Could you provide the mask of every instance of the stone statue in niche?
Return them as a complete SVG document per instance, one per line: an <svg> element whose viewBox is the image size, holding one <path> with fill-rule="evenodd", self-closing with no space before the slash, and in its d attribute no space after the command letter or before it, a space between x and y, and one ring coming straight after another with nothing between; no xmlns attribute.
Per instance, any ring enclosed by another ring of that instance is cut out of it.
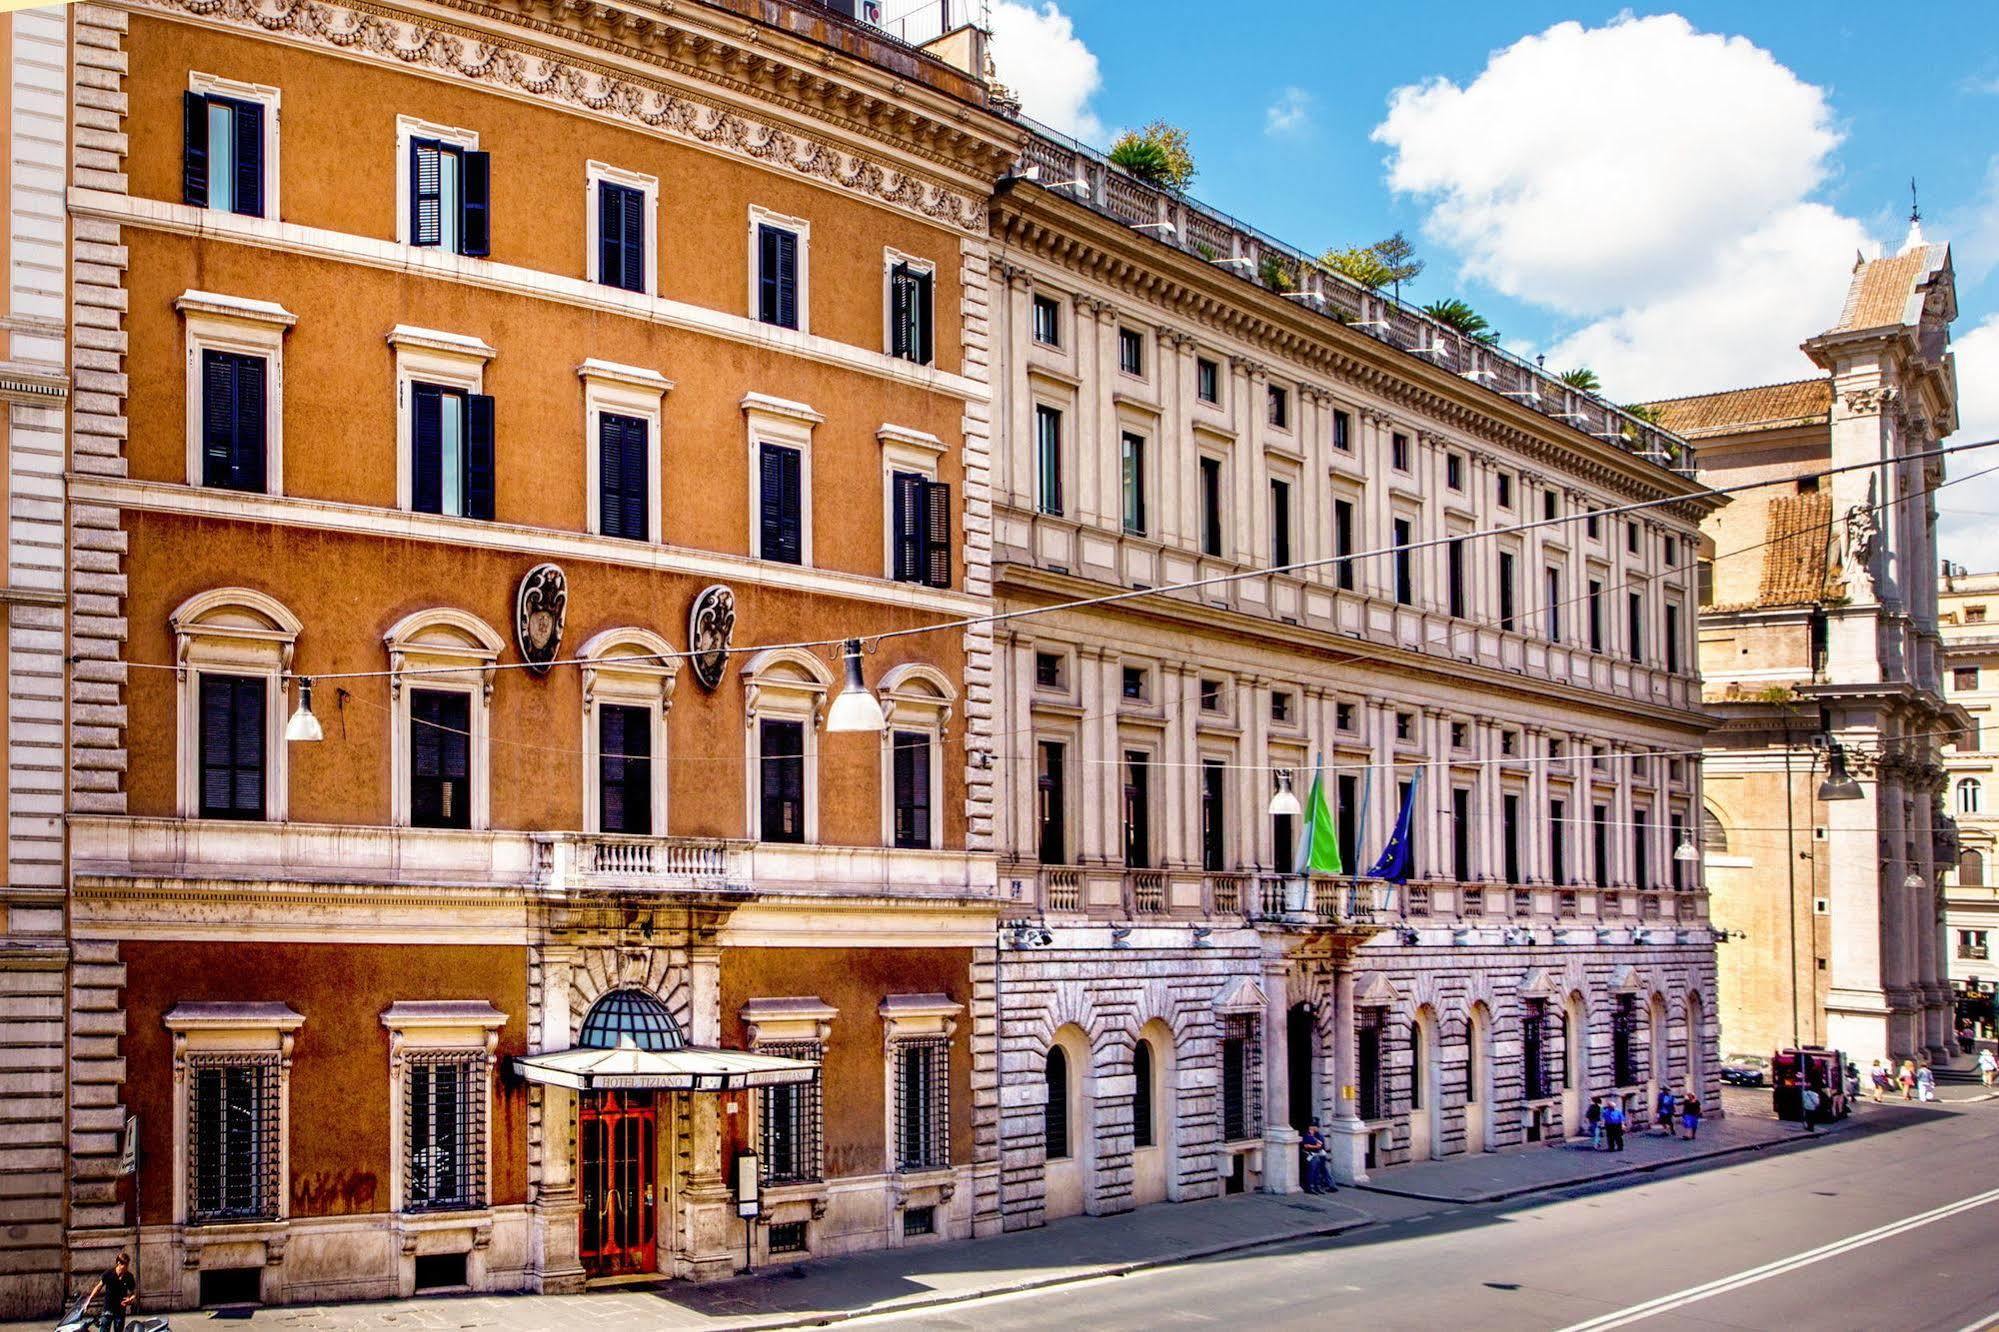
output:
<svg viewBox="0 0 1999 1332"><path fill-rule="evenodd" d="M736 618L733 592L727 585L716 584L705 589L695 598L690 611L688 635L689 663L697 680L705 689L712 690L719 686L725 670Z"/></svg>
<svg viewBox="0 0 1999 1332"><path fill-rule="evenodd" d="M558 654L566 616L566 577L558 566L544 562L528 571L518 587L515 624L517 645L529 669L537 675L545 675Z"/></svg>
<svg viewBox="0 0 1999 1332"><path fill-rule="evenodd" d="M1878 542L1879 530L1876 514L1877 502L1876 478L1870 477L1866 503L1851 505L1845 515L1847 555L1845 566L1862 574L1871 585L1873 572L1870 564Z"/></svg>

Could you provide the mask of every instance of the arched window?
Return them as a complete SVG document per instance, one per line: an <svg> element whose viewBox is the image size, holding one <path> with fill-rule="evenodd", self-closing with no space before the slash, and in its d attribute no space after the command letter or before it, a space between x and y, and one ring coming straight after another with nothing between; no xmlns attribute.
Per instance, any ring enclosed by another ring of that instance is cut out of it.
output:
<svg viewBox="0 0 1999 1332"><path fill-rule="evenodd" d="M1421 1071L1425 1061L1424 1036L1421 1019L1411 1021L1410 1031L1411 1067L1412 1071L1410 1083L1410 1102L1412 1110L1421 1110L1423 1106L1423 1079Z"/></svg>
<svg viewBox="0 0 1999 1332"><path fill-rule="evenodd" d="M1134 1148L1146 1148L1155 1145L1154 1124L1154 1065L1152 1045L1148 1039L1140 1038L1135 1043L1133 1057L1134 1094L1133 1109Z"/></svg>
<svg viewBox="0 0 1999 1332"><path fill-rule="evenodd" d="M1984 887L1985 867L1984 857L1981 852L1967 848L1960 853L1957 870L1957 882L1959 887Z"/></svg>
<svg viewBox="0 0 1999 1332"><path fill-rule="evenodd" d="M1956 788L1957 794L1957 807L1959 812L1969 814L1979 813L1982 792L1980 784L1976 779L1967 777L1959 781Z"/></svg>
<svg viewBox="0 0 1999 1332"><path fill-rule="evenodd" d="M1728 854L1728 841L1725 827L1711 807L1704 806L1701 819L1702 849L1707 854Z"/></svg>
<svg viewBox="0 0 1999 1332"><path fill-rule="evenodd" d="M1070 1155L1069 1132L1069 1071L1067 1053L1058 1046L1050 1049L1047 1056L1045 1081L1047 1094L1044 1125L1045 1157L1050 1160L1065 1159Z"/></svg>
<svg viewBox="0 0 1999 1332"><path fill-rule="evenodd" d="M614 1049L627 1039L639 1049L657 1052L681 1049L685 1044L681 1031L664 1004L650 993L632 988L619 988L604 994L591 1008L578 1033L576 1044L583 1048Z"/></svg>

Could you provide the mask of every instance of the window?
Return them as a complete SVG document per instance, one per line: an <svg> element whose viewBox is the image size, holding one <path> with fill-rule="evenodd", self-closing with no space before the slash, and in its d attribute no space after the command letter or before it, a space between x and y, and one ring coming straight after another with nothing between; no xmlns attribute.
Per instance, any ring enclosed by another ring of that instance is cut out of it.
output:
<svg viewBox="0 0 1999 1332"><path fill-rule="evenodd" d="M1501 472L1495 474L1496 494L1497 503L1500 508L1509 509L1513 508L1513 476L1509 473Z"/></svg>
<svg viewBox="0 0 1999 1332"><path fill-rule="evenodd" d="M191 206L254 217L276 216L275 134L267 135L267 127L276 128L279 94L276 88L234 82L196 73L190 76L191 89L184 94L183 202Z"/></svg>
<svg viewBox="0 0 1999 1332"><path fill-rule="evenodd" d="M1144 373L1143 349L1144 345L1143 335L1134 330L1120 327L1117 332L1117 341L1119 368L1123 374L1141 377Z"/></svg>
<svg viewBox="0 0 1999 1332"><path fill-rule="evenodd" d="M1965 608L1965 624L1983 624L1986 620L1987 608L1983 605L1972 605Z"/></svg>
<svg viewBox="0 0 1999 1332"><path fill-rule="evenodd" d="M1038 490L1037 503L1041 513L1060 516L1063 512L1061 412L1053 407L1037 404L1035 410Z"/></svg>
<svg viewBox="0 0 1999 1332"><path fill-rule="evenodd" d="M495 510L495 411L493 398L454 387L419 382L411 384L412 508L418 512L492 521Z"/></svg>
<svg viewBox="0 0 1999 1332"><path fill-rule="evenodd" d="M902 1214L902 1233L905 1238L927 1236L935 1233L936 1223L936 1208L934 1204L916 1207L906 1207Z"/></svg>
<svg viewBox="0 0 1999 1332"><path fill-rule="evenodd" d="M1956 787L1958 812L1968 814L1976 814L1981 811L1982 793L1981 783L1977 779L1968 777L1960 780Z"/></svg>
<svg viewBox="0 0 1999 1332"><path fill-rule="evenodd" d="M404 1056L405 1211L466 1210L485 1205L486 1084L487 1056L483 1053L421 1052Z"/></svg>
<svg viewBox="0 0 1999 1332"><path fill-rule="evenodd" d="M1356 1114L1363 1120L1376 1120L1382 1118L1382 1045L1384 1010L1378 1007L1370 1007L1360 1011L1356 1020L1356 1062L1358 1066Z"/></svg>
<svg viewBox="0 0 1999 1332"><path fill-rule="evenodd" d="M1952 686L1954 690L1969 691L1979 689L1979 671L1977 667L1959 667L1952 670Z"/></svg>
<svg viewBox="0 0 1999 1332"><path fill-rule="evenodd" d="M1632 881L1640 890L1652 888L1649 851L1650 843L1649 810L1638 809L1633 811L1632 838Z"/></svg>
<svg viewBox="0 0 1999 1332"><path fill-rule="evenodd" d="M1612 1012L1612 1047L1613 1085L1622 1087L1634 1084L1638 1081L1635 1054L1635 1034L1638 1023L1635 994L1620 994L1615 997L1615 1005Z"/></svg>
<svg viewBox="0 0 1999 1332"><path fill-rule="evenodd" d="M1500 552L1498 558L1498 587L1500 628L1513 631L1516 627L1516 599L1517 588L1515 555L1510 552Z"/></svg>
<svg viewBox="0 0 1999 1332"><path fill-rule="evenodd" d="M1065 776L1065 745L1053 742L1041 742L1038 747L1037 793L1038 853L1041 863L1058 865L1067 863L1065 819L1066 803Z"/></svg>
<svg viewBox="0 0 1999 1332"><path fill-rule="evenodd" d="M281 1145L279 1115L281 1065L285 1057L277 1053L255 1055L214 1053L187 1056L188 1220L197 1223L276 1218L279 1214Z"/></svg>
<svg viewBox="0 0 1999 1332"><path fill-rule="evenodd" d="M1070 1078L1067 1053L1061 1046L1053 1046L1047 1053L1044 1076L1046 1099L1044 1109L1044 1154L1047 1160L1067 1159L1071 1153L1069 1114L1069 1092Z"/></svg>
<svg viewBox="0 0 1999 1332"><path fill-rule="evenodd" d="M1145 440L1136 434L1124 432L1121 438L1121 484L1123 508L1123 528L1126 533L1138 535L1146 533L1145 474Z"/></svg>
<svg viewBox="0 0 1999 1332"><path fill-rule="evenodd" d="M1986 960L1989 955L1989 932L1985 930L1971 930L1961 929L1956 931L1957 946L1956 950L1957 958L1965 960Z"/></svg>
<svg viewBox="0 0 1999 1332"><path fill-rule="evenodd" d="M758 449L759 485L758 556L763 559L792 564L802 564L803 496L803 454L800 449L770 442L761 442Z"/></svg>
<svg viewBox="0 0 1999 1332"><path fill-rule="evenodd" d="M807 286L809 255L809 224L801 219L782 216L754 206L750 211L750 231L752 247L751 308L759 323L802 332L808 331Z"/></svg>
<svg viewBox="0 0 1999 1332"><path fill-rule="evenodd" d="M1201 547L1204 555L1220 557L1223 551L1222 459L1210 456L1202 456L1199 461L1201 516Z"/></svg>
<svg viewBox="0 0 1999 1332"><path fill-rule="evenodd" d="M1345 499L1335 499L1333 505L1334 531L1334 553L1339 559L1335 567L1336 586L1341 590L1352 591L1355 587L1355 573L1352 560L1355 540L1355 518L1353 502Z"/></svg>
<svg viewBox="0 0 1999 1332"><path fill-rule="evenodd" d="M1201 766L1200 808L1203 869L1210 872L1221 872L1225 867L1226 840L1225 769L1221 761L1203 760Z"/></svg>
<svg viewBox="0 0 1999 1332"><path fill-rule="evenodd" d="M603 535L643 541L649 538L650 481L649 472L649 423L644 419L603 412L598 416L599 484L599 530Z"/></svg>
<svg viewBox="0 0 1999 1332"><path fill-rule="evenodd" d="M823 1118L822 1081L817 1075L812 1081L768 1086L759 1093L760 1161L765 1183L791 1183L815 1181L821 1177L821 1129ZM818 1063L823 1061L823 1046L818 1040L758 1041L755 1048L758 1053ZM796 1247L804 1249L803 1236L801 1232ZM772 1247L776 1250L777 1238L773 1226Z"/></svg>
<svg viewBox="0 0 1999 1332"><path fill-rule="evenodd" d="M1349 867L1349 873L1355 873L1358 866L1359 803L1360 779L1352 774L1339 774L1336 779L1336 807L1335 811L1336 833L1343 866Z"/></svg>
<svg viewBox="0 0 1999 1332"><path fill-rule="evenodd" d="M1133 1145L1136 1150L1156 1146L1154 1092L1154 1054L1150 1039L1140 1037L1135 1041L1133 1049Z"/></svg>
<svg viewBox="0 0 1999 1332"><path fill-rule="evenodd" d="M1630 591L1627 595L1627 621L1629 633L1629 657L1634 662L1643 662L1643 603L1642 594Z"/></svg>
<svg viewBox="0 0 1999 1332"><path fill-rule="evenodd" d="M1684 844L1686 837L1685 819L1681 814L1675 813L1670 817L1668 842L1674 853L1669 856L1671 887L1676 890L1683 890L1686 886L1686 863L1676 854L1679 847Z"/></svg>
<svg viewBox="0 0 1999 1332"><path fill-rule="evenodd" d="M1592 511L1586 515L1586 536L1591 540L1597 540L1600 536L1600 520L1598 512Z"/></svg>
<svg viewBox="0 0 1999 1332"><path fill-rule="evenodd" d="M1469 747L1469 727L1467 723L1460 721L1452 721L1449 726L1450 745L1454 749L1461 750Z"/></svg>
<svg viewBox="0 0 1999 1332"><path fill-rule="evenodd" d="M807 840L805 799L807 758L803 720L763 718L758 722L759 818L759 838L766 842L801 843Z"/></svg>
<svg viewBox="0 0 1999 1332"><path fill-rule="evenodd" d="M1035 342L1052 347L1060 347L1060 306L1054 298L1036 294L1032 299L1032 337Z"/></svg>
<svg viewBox="0 0 1999 1332"><path fill-rule="evenodd" d="M1196 358L1196 387L1199 400L1206 403L1215 404L1219 402L1219 367L1217 362L1204 358Z"/></svg>
<svg viewBox="0 0 1999 1332"><path fill-rule="evenodd" d="M1521 1034L1526 1098L1530 1100L1544 1099L1552 1094L1546 1066L1546 1001L1539 999L1524 1000L1521 1021Z"/></svg>
<svg viewBox="0 0 1999 1332"><path fill-rule="evenodd" d="M1271 559L1273 567L1282 568L1292 563L1291 529L1292 525L1291 486L1287 480L1271 479L1270 484L1271 526Z"/></svg>
<svg viewBox="0 0 1999 1332"><path fill-rule="evenodd" d="M1972 849L1965 849L1960 855L1957 867L1957 882L1960 887L1984 887L1985 862L1982 853Z"/></svg>
<svg viewBox="0 0 1999 1332"><path fill-rule="evenodd" d="M1036 686L1041 688L1052 689L1061 689L1065 687L1064 673L1063 668L1065 659L1059 653L1037 652L1035 656Z"/></svg>
<svg viewBox="0 0 1999 1332"><path fill-rule="evenodd" d="M1223 709L1222 684L1221 680L1204 678L1199 683L1199 707L1203 712L1220 713Z"/></svg>
<svg viewBox="0 0 1999 1332"><path fill-rule="evenodd" d="M1463 487L1462 471L1463 461L1462 456L1455 453L1447 453L1445 459L1445 477L1447 488L1454 491L1461 491Z"/></svg>
<svg viewBox="0 0 1999 1332"><path fill-rule="evenodd" d="M264 357L202 349L202 485L256 493L265 490L266 364Z"/></svg>
<svg viewBox="0 0 1999 1332"><path fill-rule="evenodd" d="M937 1169L949 1166L949 1044L946 1038L898 1041L894 1048L896 1169L901 1172Z"/></svg>
<svg viewBox="0 0 1999 1332"><path fill-rule="evenodd" d="M1472 878L1472 862L1471 789L1464 787L1455 787L1452 791L1452 834L1453 876L1461 884L1470 882Z"/></svg>
<svg viewBox="0 0 1999 1332"><path fill-rule="evenodd" d="M952 544L954 533L951 517L950 486L916 473L897 471L892 473L894 580L942 588L951 587Z"/></svg>
<svg viewBox="0 0 1999 1332"><path fill-rule="evenodd" d="M1415 722L1414 713L1400 712L1395 715L1395 737L1398 741L1407 742L1414 740Z"/></svg>
<svg viewBox="0 0 1999 1332"><path fill-rule="evenodd" d="M1506 792L1502 797L1501 824L1502 859L1503 880L1509 884L1519 884L1522 878L1522 863L1520 837L1520 795Z"/></svg>
<svg viewBox="0 0 1999 1332"><path fill-rule="evenodd" d="M1552 799L1549 804L1549 859L1550 881L1558 885L1569 882L1566 853L1567 815L1567 802L1561 799Z"/></svg>
<svg viewBox="0 0 1999 1332"><path fill-rule="evenodd" d="M1284 691L1273 691L1270 697L1270 714L1272 722L1289 725L1293 721L1295 695Z"/></svg>
<svg viewBox="0 0 1999 1332"><path fill-rule="evenodd" d="M1664 609L1664 641L1666 670L1671 674L1678 674L1681 669L1680 614L1678 604L1668 603Z"/></svg>
<svg viewBox="0 0 1999 1332"><path fill-rule="evenodd" d="M928 850L932 845L931 777L932 737L928 732L893 731L893 804L894 816L893 843L896 848Z"/></svg>
<svg viewBox="0 0 1999 1332"><path fill-rule="evenodd" d="M619 704L597 706L598 732L598 829L603 832L636 835L653 835L653 762L652 747L653 713L648 708Z"/></svg>
<svg viewBox="0 0 1999 1332"><path fill-rule="evenodd" d="M1397 518L1392 522L1395 599L1401 605L1413 605L1415 601L1413 583L1413 554L1410 548L1412 537L1412 524L1410 520Z"/></svg>
<svg viewBox="0 0 1999 1332"><path fill-rule="evenodd" d="M296 321L296 316L276 303L188 290L174 301L183 318L186 345L187 483L253 493L282 493L282 355L284 334Z"/></svg>
<svg viewBox="0 0 1999 1332"><path fill-rule="evenodd" d="M1125 762L1122 815L1123 823L1124 860L1127 868L1142 869L1151 867L1150 844L1150 774L1149 755L1144 751L1126 751Z"/></svg>
<svg viewBox="0 0 1999 1332"><path fill-rule="evenodd" d="M1560 643L1562 639L1562 573L1558 567L1550 566L1545 571L1545 626L1548 639L1553 643Z"/></svg>
<svg viewBox="0 0 1999 1332"><path fill-rule="evenodd" d="M928 366L934 359L934 269L931 265L889 252L888 258L887 295L888 306L887 327L889 356Z"/></svg>
<svg viewBox="0 0 1999 1332"><path fill-rule="evenodd" d="M1447 612L1454 617L1463 617L1466 613L1466 597L1464 555L1465 543L1463 538L1453 538L1446 544L1447 586Z"/></svg>
<svg viewBox="0 0 1999 1332"><path fill-rule="evenodd" d="M1399 432L1391 432L1391 465L1395 470L1408 471L1410 463L1409 454L1409 436Z"/></svg>
<svg viewBox="0 0 1999 1332"><path fill-rule="evenodd" d="M625 172L596 161L587 164L587 178L595 196L591 217L592 233L588 239L593 280L603 285L640 294L649 291L653 267L657 182L654 177Z"/></svg>
<svg viewBox="0 0 1999 1332"><path fill-rule="evenodd" d="M1335 719L1336 729L1350 732L1355 729L1356 719L1355 705L1347 702L1340 702L1335 704Z"/></svg>
<svg viewBox="0 0 1999 1332"><path fill-rule="evenodd" d="M198 682L199 707L200 817L257 821L265 817L267 733L269 707L266 700L266 678L201 673Z"/></svg>
<svg viewBox="0 0 1999 1332"><path fill-rule="evenodd" d="M1231 1013L1224 1020L1221 1056L1223 1138L1225 1142L1241 1141L1254 1135L1255 1123L1250 1093L1251 1019Z"/></svg>
<svg viewBox="0 0 1999 1332"><path fill-rule="evenodd" d="M1351 452L1351 417L1347 411L1336 409L1333 413L1333 445L1335 449L1345 452Z"/></svg>
<svg viewBox="0 0 1999 1332"><path fill-rule="evenodd" d="M1559 515L1559 500L1558 493L1554 490L1550 489L1543 492L1542 516L1544 520L1551 521L1557 519Z"/></svg>
<svg viewBox="0 0 1999 1332"><path fill-rule="evenodd" d="M1144 701L1148 695L1148 676L1143 667L1124 666L1122 670L1122 698L1134 701Z"/></svg>
<svg viewBox="0 0 1999 1332"><path fill-rule="evenodd" d="M1267 389L1267 416L1268 424L1277 429L1288 429L1288 390L1280 386L1270 385Z"/></svg>
<svg viewBox="0 0 1999 1332"><path fill-rule="evenodd" d="M767 1250L771 1255L808 1253L808 1222L804 1220L770 1223L767 1230ZM905 1223L905 1234L909 1233Z"/></svg>
<svg viewBox="0 0 1999 1332"><path fill-rule="evenodd" d="M471 700L466 693L410 688L410 824L417 828L471 828L470 792Z"/></svg>
<svg viewBox="0 0 1999 1332"><path fill-rule="evenodd" d="M1626 548L1629 553L1636 554L1640 552L1640 532L1639 525L1634 521L1626 521Z"/></svg>
<svg viewBox="0 0 1999 1332"><path fill-rule="evenodd" d="M1592 807L1592 839L1593 883L1600 888L1608 886L1610 845L1609 836L1609 811L1607 806L1598 804Z"/></svg>
<svg viewBox="0 0 1999 1332"><path fill-rule="evenodd" d="M477 135L456 135L450 138L408 133L415 125L406 118L401 123L407 138L407 188L406 243L469 256L487 256L490 248L490 155L476 150Z"/></svg>
<svg viewBox="0 0 1999 1332"><path fill-rule="evenodd" d="M1604 652L1603 597L1603 587L1600 581L1593 579L1588 582L1586 600L1590 651L1598 653Z"/></svg>

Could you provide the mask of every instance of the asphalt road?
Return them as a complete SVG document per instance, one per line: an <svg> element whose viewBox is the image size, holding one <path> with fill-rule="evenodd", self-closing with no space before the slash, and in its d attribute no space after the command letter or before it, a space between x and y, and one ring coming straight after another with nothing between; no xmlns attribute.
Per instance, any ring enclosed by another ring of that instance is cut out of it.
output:
<svg viewBox="0 0 1999 1332"><path fill-rule="evenodd" d="M1767 1152L1734 1164L1528 1203L1436 1211L1335 1239L1307 1241L1247 1254L862 1322L942 1329L1157 1328L1205 1325L1267 1329L1336 1325L1392 1329L1644 1329L1794 1328L1801 1332L1999 1329L1999 1103L1897 1114L1903 1128L1847 1134L1805 1150Z"/></svg>

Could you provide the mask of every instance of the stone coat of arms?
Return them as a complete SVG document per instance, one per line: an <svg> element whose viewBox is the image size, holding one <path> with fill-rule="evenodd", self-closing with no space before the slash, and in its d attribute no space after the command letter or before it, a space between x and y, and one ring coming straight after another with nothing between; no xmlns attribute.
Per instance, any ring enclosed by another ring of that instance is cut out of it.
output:
<svg viewBox="0 0 1999 1332"><path fill-rule="evenodd" d="M537 675L545 675L558 654L565 623L567 593L565 576L559 566L544 562L528 571L518 587L515 624L517 645L529 669Z"/></svg>
<svg viewBox="0 0 1999 1332"><path fill-rule="evenodd" d="M727 585L716 584L704 589L695 599L690 610L688 635L689 663L697 680L706 690L717 688L723 677L736 618L733 592Z"/></svg>

